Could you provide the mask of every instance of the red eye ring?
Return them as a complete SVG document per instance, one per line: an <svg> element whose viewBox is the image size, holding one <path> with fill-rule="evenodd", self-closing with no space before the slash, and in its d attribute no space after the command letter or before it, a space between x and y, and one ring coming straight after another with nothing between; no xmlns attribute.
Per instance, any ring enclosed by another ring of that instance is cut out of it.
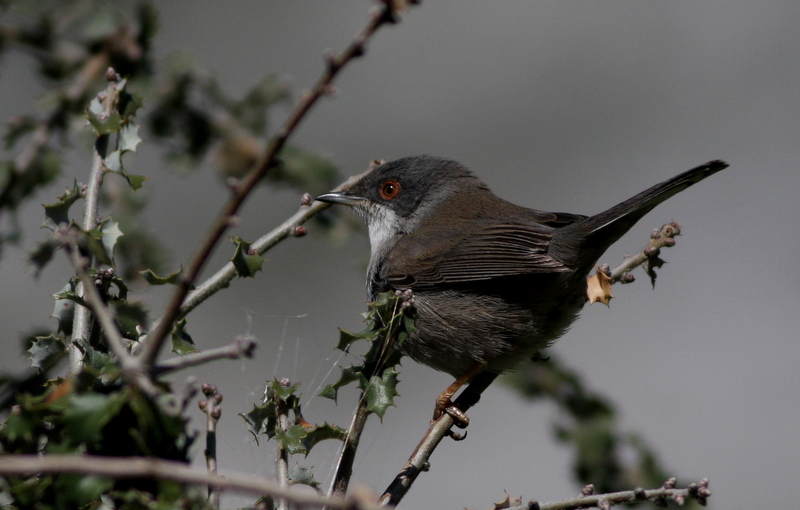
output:
<svg viewBox="0 0 800 510"><path fill-rule="evenodd" d="M400 192L401 187L399 182L393 179L385 181L380 188L380 195L383 199L387 200L391 200L397 197Z"/></svg>

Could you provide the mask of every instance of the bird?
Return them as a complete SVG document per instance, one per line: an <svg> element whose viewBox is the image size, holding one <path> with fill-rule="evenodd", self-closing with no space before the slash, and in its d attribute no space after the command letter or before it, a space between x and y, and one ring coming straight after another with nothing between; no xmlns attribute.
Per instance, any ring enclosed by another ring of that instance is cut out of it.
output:
<svg viewBox="0 0 800 510"><path fill-rule="evenodd" d="M605 251L655 206L696 183L728 167L724 161L713 160L652 187L596 215L549 212L516 205L497 196L467 167L451 159L424 155L407 157L377 165L346 190L318 195L315 200L351 207L367 224L371 250L367 273L367 294L370 301L386 291L411 294L416 315L415 329L399 348L414 360L455 377L456 381L438 397L434 418L449 410L450 400L459 387L481 372L499 374L512 370L563 335L574 321L587 300L587 277Z"/></svg>

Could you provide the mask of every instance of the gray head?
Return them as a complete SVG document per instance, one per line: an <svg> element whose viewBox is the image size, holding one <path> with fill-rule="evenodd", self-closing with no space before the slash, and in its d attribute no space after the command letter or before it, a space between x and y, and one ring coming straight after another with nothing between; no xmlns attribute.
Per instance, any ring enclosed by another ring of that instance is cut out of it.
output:
<svg viewBox="0 0 800 510"><path fill-rule="evenodd" d="M386 163L373 169L347 191L319 195L316 200L350 206L367 223L372 251L371 267L394 245L398 236L414 230L421 220L427 216L431 210L457 194L463 194L471 191L488 192L488 187L465 167L454 160L429 156L412 156Z"/></svg>

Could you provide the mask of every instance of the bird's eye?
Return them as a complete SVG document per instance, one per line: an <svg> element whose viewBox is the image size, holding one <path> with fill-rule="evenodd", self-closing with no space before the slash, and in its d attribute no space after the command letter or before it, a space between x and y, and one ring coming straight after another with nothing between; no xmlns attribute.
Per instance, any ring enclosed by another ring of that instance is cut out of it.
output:
<svg viewBox="0 0 800 510"><path fill-rule="evenodd" d="M389 180L384 182L381 186L380 191L380 195L383 199L387 200L391 200L397 197L400 191L401 186L398 181L394 180Z"/></svg>

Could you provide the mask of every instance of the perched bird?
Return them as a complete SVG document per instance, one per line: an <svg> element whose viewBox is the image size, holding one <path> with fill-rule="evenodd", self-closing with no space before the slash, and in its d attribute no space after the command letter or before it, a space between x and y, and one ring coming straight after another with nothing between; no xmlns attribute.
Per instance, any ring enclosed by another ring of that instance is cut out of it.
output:
<svg viewBox="0 0 800 510"><path fill-rule="evenodd" d="M440 398L437 406L445 408L458 387L483 370L499 374L530 358L561 336L576 318L586 299L587 277L601 255L649 211L662 202L729 165L715 160L683 173L594 216L546 212L515 205L494 195L487 185L457 161L429 156L407 157L375 167L347 191L322 194L315 200L351 206L367 225L372 250L367 273L367 293L371 300L379 293L391 290L411 291L417 315L415 332L402 344L402 351L413 359L459 378Z"/></svg>

